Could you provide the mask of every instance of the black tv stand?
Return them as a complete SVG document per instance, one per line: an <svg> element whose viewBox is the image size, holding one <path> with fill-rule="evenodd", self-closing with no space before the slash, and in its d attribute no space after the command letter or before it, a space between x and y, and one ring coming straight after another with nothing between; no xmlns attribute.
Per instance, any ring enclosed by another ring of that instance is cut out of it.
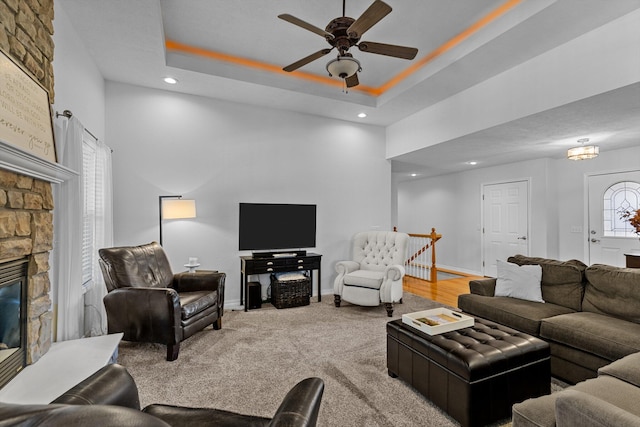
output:
<svg viewBox="0 0 640 427"><path fill-rule="evenodd" d="M290 251L286 251L264 252L253 252L252 254L253 258L270 258L289 257L306 256L307 253L306 250L292 250Z"/></svg>
<svg viewBox="0 0 640 427"><path fill-rule="evenodd" d="M296 252L300 255L275 257L273 255L264 257L257 254L250 256L240 256L241 263L240 292L240 303L244 305L244 311L248 310L248 301L244 301L246 295L248 300L248 276L252 275L267 274L281 272L306 271L317 270L317 292L318 302L321 302L321 255L304 251L293 251L288 253ZM311 296L313 296L313 274L311 274Z"/></svg>

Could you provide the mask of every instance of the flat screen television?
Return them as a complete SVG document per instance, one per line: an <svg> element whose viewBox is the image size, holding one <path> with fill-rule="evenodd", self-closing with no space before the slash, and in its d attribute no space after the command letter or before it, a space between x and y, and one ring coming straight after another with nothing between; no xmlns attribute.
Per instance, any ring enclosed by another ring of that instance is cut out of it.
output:
<svg viewBox="0 0 640 427"><path fill-rule="evenodd" d="M272 250L314 248L316 244L316 205L303 204L239 203L239 250L266 251Z"/></svg>

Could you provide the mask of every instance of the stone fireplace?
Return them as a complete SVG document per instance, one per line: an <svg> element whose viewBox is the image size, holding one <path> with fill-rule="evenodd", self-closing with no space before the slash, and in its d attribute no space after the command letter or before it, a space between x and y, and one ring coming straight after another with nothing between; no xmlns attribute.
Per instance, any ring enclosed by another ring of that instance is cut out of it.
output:
<svg viewBox="0 0 640 427"><path fill-rule="evenodd" d="M24 258L26 262L26 282L27 306L22 308L26 319L26 336L25 355L27 364L34 363L48 350L51 344L52 324L53 318L51 308L49 272L49 252L52 248L53 236L53 201L51 183L5 170L0 170L0 263L5 263Z"/></svg>
<svg viewBox="0 0 640 427"><path fill-rule="evenodd" d="M49 274L49 254L53 246L53 208L52 183L61 183L69 173L64 168L17 150L5 141L0 141L0 264L24 259L26 264L26 307L22 307L26 320L26 340L24 361L27 365L36 362L51 346L53 319ZM52 65L54 48L53 37L53 0L0 0L0 49L20 64L48 90L52 103L54 82Z"/></svg>

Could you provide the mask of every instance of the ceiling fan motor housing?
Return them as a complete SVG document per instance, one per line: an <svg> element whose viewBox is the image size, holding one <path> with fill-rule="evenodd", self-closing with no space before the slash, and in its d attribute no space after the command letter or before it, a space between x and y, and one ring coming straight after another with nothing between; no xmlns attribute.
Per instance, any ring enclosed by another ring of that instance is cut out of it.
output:
<svg viewBox="0 0 640 427"><path fill-rule="evenodd" d="M347 30L355 20L354 18L344 16L333 19L324 30L333 35L333 38L327 36L326 39L329 44L338 49L341 55L343 55L353 46L357 44L360 38L352 38L347 34Z"/></svg>

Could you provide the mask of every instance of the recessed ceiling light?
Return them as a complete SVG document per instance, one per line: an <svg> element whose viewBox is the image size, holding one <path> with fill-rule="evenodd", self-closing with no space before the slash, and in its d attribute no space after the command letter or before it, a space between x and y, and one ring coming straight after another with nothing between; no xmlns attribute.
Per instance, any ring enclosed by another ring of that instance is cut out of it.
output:
<svg viewBox="0 0 640 427"><path fill-rule="evenodd" d="M419 175L416 173L411 173L410 175L411 177L415 177Z"/></svg>
<svg viewBox="0 0 640 427"><path fill-rule="evenodd" d="M165 77L163 81L169 84L176 84L178 82L177 79L176 79L172 77Z"/></svg>
<svg viewBox="0 0 640 427"><path fill-rule="evenodd" d="M478 162L476 161L470 161L468 162L467 163L467 164L472 165L477 165Z"/></svg>
<svg viewBox="0 0 640 427"><path fill-rule="evenodd" d="M362 112L358 114L358 117L361 118L366 118L367 116L367 114L363 112Z"/></svg>

